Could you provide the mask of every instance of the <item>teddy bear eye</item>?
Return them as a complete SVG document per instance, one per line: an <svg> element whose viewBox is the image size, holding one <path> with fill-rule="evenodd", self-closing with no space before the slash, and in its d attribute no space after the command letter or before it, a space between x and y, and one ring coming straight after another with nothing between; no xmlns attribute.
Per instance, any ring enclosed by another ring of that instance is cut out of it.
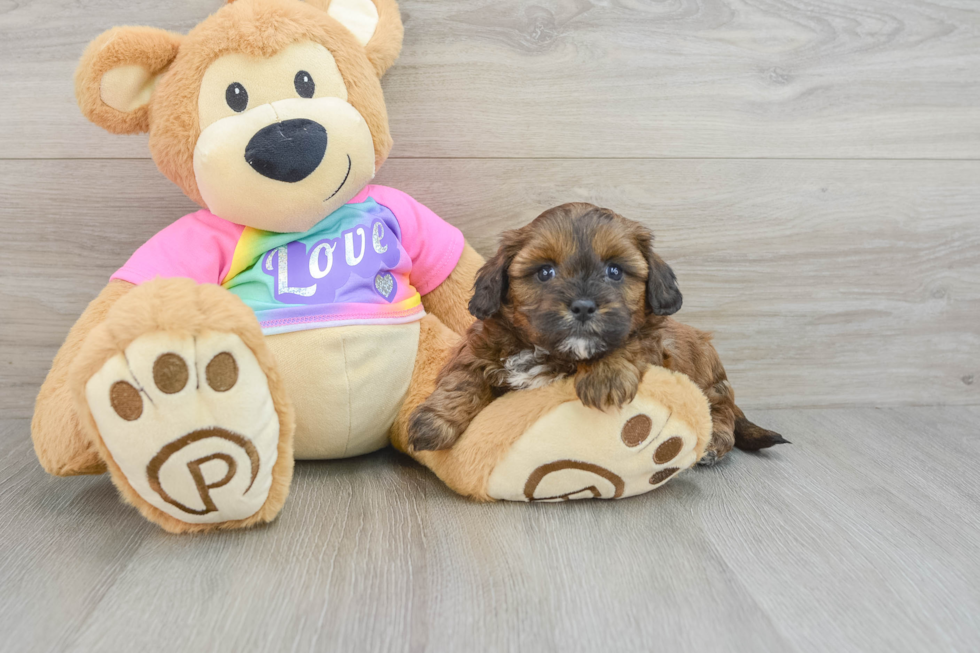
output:
<svg viewBox="0 0 980 653"><path fill-rule="evenodd" d="M233 111L240 113L246 109L248 104L248 94L244 87L239 82L234 82L227 87L226 92L226 102Z"/></svg>
<svg viewBox="0 0 980 653"><path fill-rule="evenodd" d="M315 90L315 84L309 73L301 70L302 71L297 72L294 79L294 84L296 91L300 97L307 98L312 98Z"/></svg>

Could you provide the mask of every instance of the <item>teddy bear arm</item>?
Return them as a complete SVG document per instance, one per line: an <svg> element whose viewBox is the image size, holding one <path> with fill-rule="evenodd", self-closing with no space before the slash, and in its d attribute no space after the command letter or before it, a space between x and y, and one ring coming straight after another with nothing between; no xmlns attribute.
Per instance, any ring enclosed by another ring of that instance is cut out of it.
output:
<svg viewBox="0 0 980 653"><path fill-rule="evenodd" d="M75 406L69 371L90 332L104 321L109 310L116 302L133 288L133 284L120 280L112 280L88 306L73 326L54 359L50 370L39 392L31 427L32 438L37 456L45 470L53 475L64 476L105 473L107 467L94 446L83 432Z"/></svg>
<svg viewBox="0 0 980 653"><path fill-rule="evenodd" d="M469 300L472 295L474 282L477 272L484 263L484 259L467 243L453 272L436 288L421 298L426 312L435 315L445 325L458 334L464 334L474 320L468 309Z"/></svg>

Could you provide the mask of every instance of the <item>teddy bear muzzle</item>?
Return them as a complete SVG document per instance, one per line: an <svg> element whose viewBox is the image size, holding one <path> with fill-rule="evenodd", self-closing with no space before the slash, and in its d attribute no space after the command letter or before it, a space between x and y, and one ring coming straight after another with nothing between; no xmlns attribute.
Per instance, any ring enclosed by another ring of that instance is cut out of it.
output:
<svg viewBox="0 0 980 653"><path fill-rule="evenodd" d="M305 231L351 199L374 176L375 154L370 129L359 112L345 100L333 96L313 99L294 98L263 104L217 120L206 127L199 136L194 151L194 169L197 186L208 209L223 219L260 230L284 233Z"/></svg>

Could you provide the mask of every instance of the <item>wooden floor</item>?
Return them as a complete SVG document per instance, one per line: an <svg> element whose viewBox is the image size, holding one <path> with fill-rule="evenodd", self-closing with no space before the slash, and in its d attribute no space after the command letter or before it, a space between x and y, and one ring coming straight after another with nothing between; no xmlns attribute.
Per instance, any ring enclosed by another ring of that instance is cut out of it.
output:
<svg viewBox="0 0 980 653"><path fill-rule="evenodd" d="M559 505L473 504L454 495L422 468L390 451L347 461L299 464L290 499L277 522L258 530L193 537L168 536L119 502L107 477L64 479L47 478L35 462L24 420L3 420L0 440L0 648L12 651L730 651L759 652L874 651L980 651L980 425L980 407L798 410L755 411L757 420L790 436L794 443L761 455L737 454L714 469L689 471L660 491L617 502L580 502Z"/></svg>
<svg viewBox="0 0 980 653"><path fill-rule="evenodd" d="M39 468L28 440L33 400L60 342L80 312L138 245L194 206L149 161L145 137L110 136L85 122L74 103L71 73L86 43L114 24L146 24L185 33L223 0L0 0L0 243L0 651L788 651L980 651L980 230L980 2L971 0L400 0L406 35L404 53L383 81L396 148L376 180L408 192L459 227L483 254L494 251L497 235L557 203L579 199L604 204L651 227L685 294L681 320L712 331L741 403L761 422L794 442L758 457L738 453L717 469L691 471L656 493L619 502L551 506L472 505L451 494L423 469L390 451L349 461L300 464L285 511L268 529L201 537L169 537L120 502L107 478L54 479Z"/></svg>

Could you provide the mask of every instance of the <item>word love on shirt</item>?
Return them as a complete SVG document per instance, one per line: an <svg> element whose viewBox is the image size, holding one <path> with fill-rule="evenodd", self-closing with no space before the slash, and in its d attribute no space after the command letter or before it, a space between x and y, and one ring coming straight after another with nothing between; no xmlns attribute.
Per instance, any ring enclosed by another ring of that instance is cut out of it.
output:
<svg viewBox="0 0 980 653"><path fill-rule="evenodd" d="M355 282L366 280L380 296L391 302L397 290L392 276L385 271L395 268L402 256L397 235L381 220L375 219L370 226L359 226L343 231L338 238L321 239L309 244L300 239L275 248L266 253L262 261L262 270L275 279L274 292L276 300L292 304L319 304L334 301L339 291L355 276Z"/></svg>

